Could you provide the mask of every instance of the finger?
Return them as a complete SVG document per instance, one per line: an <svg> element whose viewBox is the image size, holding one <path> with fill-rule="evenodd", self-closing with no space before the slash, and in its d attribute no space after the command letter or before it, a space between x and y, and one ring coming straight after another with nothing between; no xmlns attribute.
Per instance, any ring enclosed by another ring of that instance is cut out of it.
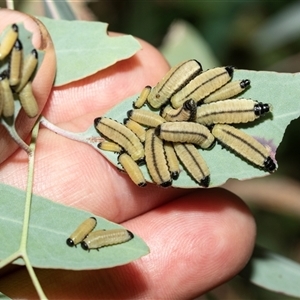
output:
<svg viewBox="0 0 300 300"><path fill-rule="evenodd" d="M245 266L252 252L255 239L255 223L248 209L238 197L222 189L212 189L194 193L167 204L124 224L128 228L143 238L150 247L150 254L132 263L123 266L110 269L90 271L36 270L47 297L55 299L81 298L126 299L192 299L221 284L233 277ZM12 274L0 283L1 290L9 296L15 298L35 296L33 289L28 283L26 271L20 271ZM12 282L19 282L17 290ZM101 257L101 249L98 256Z"/></svg>
<svg viewBox="0 0 300 300"><path fill-rule="evenodd" d="M142 46L142 50L138 51L133 57L119 62L93 75L72 83L59 87L55 87L48 102L42 114L54 124L71 121L92 113L94 117L101 116L115 105L128 97L139 93L147 85L155 85L163 76L169 68L168 64L161 54L151 45L141 40L138 40Z"/></svg>
<svg viewBox="0 0 300 300"><path fill-rule="evenodd" d="M39 113L42 110L46 102L51 89L55 73L55 67L56 65L54 49L51 40L45 27L36 19L28 15L15 11L4 9L0 9L0 32L10 24L23 22L26 29L33 33L32 42L35 48L45 52L44 60L33 81L33 86L32 84L33 92L39 105ZM0 147L1 151L0 158L0 163L12 154L18 147L9 135L4 127L0 124ZM16 121L16 128L21 138L24 139L28 136L35 122L36 118L31 119L27 117L23 110L19 114Z"/></svg>

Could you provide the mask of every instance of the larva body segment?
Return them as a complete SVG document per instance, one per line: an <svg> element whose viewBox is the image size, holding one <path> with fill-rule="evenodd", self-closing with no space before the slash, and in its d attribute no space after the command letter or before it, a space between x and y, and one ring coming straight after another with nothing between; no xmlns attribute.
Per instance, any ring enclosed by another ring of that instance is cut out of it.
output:
<svg viewBox="0 0 300 300"><path fill-rule="evenodd" d="M145 158L147 167L150 175L152 179L155 183L164 187L171 186L172 182L171 176L168 168L163 145L163 141L154 134L154 129L149 129L146 131L145 150Z"/></svg>
<svg viewBox="0 0 300 300"><path fill-rule="evenodd" d="M231 80L233 72L233 67L219 67L217 68L210 69L204 72L197 76L185 85L184 87L173 94L170 100L171 101L171 105L175 108L182 106L185 101L191 99L198 103L207 96L221 87Z"/></svg>
<svg viewBox="0 0 300 300"><path fill-rule="evenodd" d="M7 118L11 117L14 115L14 111L15 107L13 94L9 85L9 81L7 77L7 72L5 71L0 74L0 95L1 101L3 104L2 111L2 115Z"/></svg>
<svg viewBox="0 0 300 300"><path fill-rule="evenodd" d="M124 243L130 240L134 237L133 233L125 229L113 229L109 230L97 230L90 233L87 238L86 238L82 241L81 245L84 250L97 249L101 248L102 247L114 245L122 243Z"/></svg>
<svg viewBox="0 0 300 300"><path fill-rule="evenodd" d="M228 148L232 150L240 156L257 166L270 172L274 172L276 169L276 164L270 156L270 154L266 147L256 140L256 139L240 130L232 126L224 124L217 124L212 128L212 133L221 144Z"/></svg>
<svg viewBox="0 0 300 300"><path fill-rule="evenodd" d="M124 119L124 121L123 121L126 127L130 129L131 131L135 133L142 143L145 141L146 130L145 129L143 126L131 119Z"/></svg>
<svg viewBox="0 0 300 300"><path fill-rule="evenodd" d="M181 63L171 68L159 83L154 87L152 89L147 99L150 105L154 108L159 108L168 101L169 101L172 96L178 91L182 89L189 82L203 71L202 67L200 63L193 59L192 60L188 60Z"/></svg>
<svg viewBox="0 0 300 300"><path fill-rule="evenodd" d="M173 142L189 143L199 145L201 148L206 149L212 146L213 142L214 142L214 138L209 129L206 127L204 125L192 122L167 122L158 126L155 130L155 134L161 139L166 141Z"/></svg>
<svg viewBox="0 0 300 300"><path fill-rule="evenodd" d="M106 151L108 151L116 153L121 153L119 152L123 151L122 147L116 143L108 141L103 141L101 142L96 146L100 149Z"/></svg>
<svg viewBox="0 0 300 300"><path fill-rule="evenodd" d="M176 154L172 143L168 142L164 142L163 145L164 145L164 149L167 162L170 174L171 174L172 179L176 180L177 179L178 179L180 172L180 165Z"/></svg>
<svg viewBox="0 0 300 300"><path fill-rule="evenodd" d="M208 167L206 163L195 146L191 144L173 143L175 151L179 159L193 179L201 186L205 187L209 187L210 177L210 172Z"/></svg>
<svg viewBox="0 0 300 300"><path fill-rule="evenodd" d="M75 246L79 243L81 243L88 234L96 227L97 223L97 222L96 218L92 217L90 217L78 226L78 227L70 236L66 241L67 245L71 247Z"/></svg>
<svg viewBox="0 0 300 300"><path fill-rule="evenodd" d="M141 161L144 157L144 149L142 144L138 137L129 129L125 125L121 124L114 120L104 117L95 119L94 121L96 129L103 135L112 141L118 144L132 157L134 161Z"/></svg>
<svg viewBox="0 0 300 300"><path fill-rule="evenodd" d="M196 119L198 123L206 125L221 123L231 124L236 123L244 123L251 122L262 116L270 111L270 105L248 99L229 99L221 101L203 105L199 107L198 106Z"/></svg>

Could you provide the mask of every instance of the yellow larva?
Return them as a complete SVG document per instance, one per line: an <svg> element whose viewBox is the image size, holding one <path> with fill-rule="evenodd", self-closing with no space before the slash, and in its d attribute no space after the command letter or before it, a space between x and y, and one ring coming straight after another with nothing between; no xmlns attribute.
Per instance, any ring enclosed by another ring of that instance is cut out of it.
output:
<svg viewBox="0 0 300 300"><path fill-rule="evenodd" d="M2 98L3 106L2 110L2 114L3 116L8 118L13 116L15 107L13 94L9 85L9 81L7 77L7 72L5 71L0 74L0 98Z"/></svg>
<svg viewBox="0 0 300 300"><path fill-rule="evenodd" d="M160 114L165 120L170 122L179 121L195 121L197 109L197 105L195 101L193 100L188 100L184 102L183 106L180 107L176 109L174 109L169 105L165 106L162 110Z"/></svg>
<svg viewBox="0 0 300 300"><path fill-rule="evenodd" d="M133 233L125 229L112 229L110 230L99 230L92 232L82 241L81 245L84 250L97 249L97 250L102 247L114 245L126 242L130 240L134 237Z"/></svg>
<svg viewBox="0 0 300 300"><path fill-rule="evenodd" d="M10 58L9 69L9 82L11 86L14 86L18 84L20 80L21 66L22 64L23 48L22 44L19 39L17 39L12 50Z"/></svg>
<svg viewBox="0 0 300 300"><path fill-rule="evenodd" d="M103 135L108 138L112 141L120 145L135 161L141 161L144 157L144 149L142 144L138 137L129 129L125 125L121 124L114 120L104 117L95 119L94 121L96 129Z"/></svg>
<svg viewBox="0 0 300 300"><path fill-rule="evenodd" d="M173 107L176 108L182 106L185 101L191 99L198 103L207 96L221 87L231 80L233 72L233 67L219 67L217 68L210 69L204 72L197 76L183 87L183 88L179 90L173 94L170 100Z"/></svg>
<svg viewBox="0 0 300 300"><path fill-rule="evenodd" d="M204 187L208 187L210 180L210 172L208 167L205 161L202 157L197 149L194 145L190 144L173 143L175 151L179 159L193 179L200 185Z"/></svg>
<svg viewBox="0 0 300 300"><path fill-rule="evenodd" d="M268 171L269 172L274 172L276 169L276 164L270 156L268 149L254 138L253 137L234 127L229 125L217 124L212 128L212 133L221 144L237 153L239 155L255 165Z"/></svg>
<svg viewBox="0 0 300 300"><path fill-rule="evenodd" d="M13 24L5 34L1 42L0 47L0 60L2 60L9 54L13 47L18 37L18 26L15 24Z"/></svg>
<svg viewBox="0 0 300 300"><path fill-rule="evenodd" d="M78 226L78 227L70 236L66 241L67 245L71 247L76 246L79 242L80 244L96 226L97 225L97 221L96 218L92 217L90 217Z"/></svg>
<svg viewBox="0 0 300 300"><path fill-rule="evenodd" d="M29 55L25 59L21 69L21 76L20 81L16 87L15 88L15 92L20 92L30 79L34 72L38 63L38 53L34 48Z"/></svg>
<svg viewBox="0 0 300 300"><path fill-rule="evenodd" d="M116 143L108 141L104 141L100 142L97 146L98 148L102 150L107 151L118 153L120 153L122 151L122 147Z"/></svg>
<svg viewBox="0 0 300 300"><path fill-rule="evenodd" d="M154 108L159 108L165 103L178 91L182 89L185 85L202 72L202 67L200 63L193 59L192 60L188 60L181 63L171 68L159 83L154 87L152 89L147 99L150 105Z"/></svg>
<svg viewBox="0 0 300 300"><path fill-rule="evenodd" d="M138 98L137 99L133 104L133 107L137 109L137 108L141 108L145 103L147 100L149 93L150 95L151 88L150 86L146 86L142 91Z"/></svg>
<svg viewBox="0 0 300 300"><path fill-rule="evenodd" d="M150 129L146 131L145 150L145 158L147 167L150 175L152 179L155 183L164 187L171 186L172 182L171 176L168 168L163 145L163 141L154 134L154 129Z"/></svg>
<svg viewBox="0 0 300 300"><path fill-rule="evenodd" d="M138 123L134 121L131 119L124 119L124 121L123 121L126 127L127 127L136 134L141 141L142 142L146 141L145 140L146 131L144 127Z"/></svg>
<svg viewBox="0 0 300 300"><path fill-rule="evenodd" d="M165 122L166 122L166 120L157 114L155 112L141 109L135 109L127 112L127 117L135 121L140 124L150 127L155 127Z"/></svg>
<svg viewBox="0 0 300 300"><path fill-rule="evenodd" d="M176 154L172 143L168 142L164 142L164 146L165 154L169 170L171 176L174 180L178 179L180 171L180 165Z"/></svg>
<svg viewBox="0 0 300 300"><path fill-rule="evenodd" d="M118 158L119 163L121 164L123 168L127 173L133 182L137 185L141 187L147 186L146 185L146 181L141 170L135 161L126 153L121 153Z"/></svg>
<svg viewBox="0 0 300 300"><path fill-rule="evenodd" d="M197 110L197 114L196 121L202 124L207 125L219 123L226 123L230 124L235 123L245 123L253 121L266 113L270 112L270 105L248 99L229 99L200 106Z"/></svg>
<svg viewBox="0 0 300 300"><path fill-rule="evenodd" d="M250 80L246 79L244 80L234 81L230 82L224 86L214 92L204 99L203 100L202 102L206 104L209 103L213 102L232 98L238 95L244 91L249 87L250 87Z"/></svg>
<svg viewBox="0 0 300 300"><path fill-rule="evenodd" d="M192 122L166 122L156 127L155 134L161 139L167 141L174 142L189 143L198 145L202 148L206 149L210 147L214 143L214 138L209 129L204 125Z"/></svg>
<svg viewBox="0 0 300 300"><path fill-rule="evenodd" d="M19 95L19 99L22 106L24 110L28 117L33 118L37 116L38 114L38 105L36 100L33 94L32 89L32 85L31 81L29 81L20 92Z"/></svg>

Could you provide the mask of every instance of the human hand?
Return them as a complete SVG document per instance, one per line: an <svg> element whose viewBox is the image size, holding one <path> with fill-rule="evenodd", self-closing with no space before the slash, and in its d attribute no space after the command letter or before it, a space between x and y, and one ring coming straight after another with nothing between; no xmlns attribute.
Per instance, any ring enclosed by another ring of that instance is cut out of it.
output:
<svg viewBox="0 0 300 300"><path fill-rule="evenodd" d="M251 255L255 240L255 224L250 212L246 206L238 197L223 189L200 189L189 190L173 188L163 188L150 184L143 188L135 186L126 174L121 173L103 157L87 145L59 136L45 128L41 128L37 143L34 186L34 193L48 198L54 201L82 209L120 224L144 239L150 248L150 254L127 265L104 270L78 271L35 269L45 293L49 299L65 299L69 298L88 299L92 298L113 299L190 299L202 294L236 275L244 266ZM159 81L169 68L162 56L150 45L141 41L143 49L134 56L85 79L58 88L54 88L42 113L51 122L64 129L75 132L82 132L91 126L95 118L101 116L108 110L125 98L141 91L145 85L154 85ZM0 165L0 181L25 190L27 177L27 156L23 150L19 149ZM20 268L0 279L0 290L12 298L30 298L37 297L25 268ZM43 82L49 83L51 76L45 72Z"/></svg>

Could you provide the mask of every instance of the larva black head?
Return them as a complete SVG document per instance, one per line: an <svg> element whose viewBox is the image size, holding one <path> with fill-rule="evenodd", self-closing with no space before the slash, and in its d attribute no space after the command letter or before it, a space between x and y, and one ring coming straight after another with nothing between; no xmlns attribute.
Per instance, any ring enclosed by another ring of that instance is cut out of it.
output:
<svg viewBox="0 0 300 300"><path fill-rule="evenodd" d="M127 110L127 117L130 118L132 116L133 110L129 110L128 112Z"/></svg>
<svg viewBox="0 0 300 300"><path fill-rule="evenodd" d="M179 176L179 172L171 172L171 175L172 179L177 180Z"/></svg>
<svg viewBox="0 0 300 300"><path fill-rule="evenodd" d="M87 243L83 241L82 243L81 241L81 245L82 249L87 250L89 250L88 244Z"/></svg>
<svg viewBox="0 0 300 300"><path fill-rule="evenodd" d="M141 182L137 185L140 187L144 187L148 184L145 182Z"/></svg>
<svg viewBox="0 0 300 300"><path fill-rule="evenodd" d="M96 127L101 121L102 117L97 117L99 118L94 119L94 126Z"/></svg>
<svg viewBox="0 0 300 300"><path fill-rule="evenodd" d="M37 59L38 59L38 53L36 49L33 49L31 52L32 55Z"/></svg>
<svg viewBox="0 0 300 300"><path fill-rule="evenodd" d="M266 103L258 102L260 103L255 104L254 107L254 112L256 116L260 116L265 114L266 113L270 111L270 105Z"/></svg>
<svg viewBox="0 0 300 300"><path fill-rule="evenodd" d="M67 245L71 247L73 247L75 245L73 240L70 238L69 237L66 241Z"/></svg>
<svg viewBox="0 0 300 300"><path fill-rule="evenodd" d="M188 99L190 100L186 100L183 105L183 108L186 110L190 111L196 109L197 109L197 105L195 101L192 99Z"/></svg>
<svg viewBox="0 0 300 300"><path fill-rule="evenodd" d="M139 159L136 161L136 162L138 166L144 165L145 163L145 158L144 157Z"/></svg>
<svg viewBox="0 0 300 300"><path fill-rule="evenodd" d="M228 66L226 67L225 68L225 69L228 73L231 78L233 76L234 68L233 66Z"/></svg>
<svg viewBox="0 0 300 300"><path fill-rule="evenodd" d="M131 231L127 230L127 232L131 239L134 238L134 235Z"/></svg>
<svg viewBox="0 0 300 300"><path fill-rule="evenodd" d="M271 157L269 157L265 160L264 165L265 169L269 172L271 173L275 171L276 169L277 168L275 163Z"/></svg>
<svg viewBox="0 0 300 300"><path fill-rule="evenodd" d="M210 182L210 176L207 176L201 180L200 181L200 185L204 187L208 187Z"/></svg>
<svg viewBox="0 0 300 300"><path fill-rule="evenodd" d="M158 136L160 136L161 130L161 125L159 125L155 128L154 133Z"/></svg>
<svg viewBox="0 0 300 300"><path fill-rule="evenodd" d="M193 60L199 65L200 69L201 72L203 69L202 64L198 61L195 59Z"/></svg>
<svg viewBox="0 0 300 300"><path fill-rule="evenodd" d="M18 39L17 39L14 45L14 47L17 51L21 51L23 48L21 41Z"/></svg>
<svg viewBox="0 0 300 300"><path fill-rule="evenodd" d="M129 118L124 118L123 120L123 124L126 125L129 120Z"/></svg>
<svg viewBox="0 0 300 300"><path fill-rule="evenodd" d="M168 187L172 185L172 180L167 181L160 184L160 186L164 187Z"/></svg>
<svg viewBox="0 0 300 300"><path fill-rule="evenodd" d="M6 77L7 79L7 75L8 75L6 71L7 70L3 71L0 75L0 81L5 79Z"/></svg>
<svg viewBox="0 0 300 300"><path fill-rule="evenodd" d="M18 32L18 26L16 24L12 24L12 30L16 32Z"/></svg>
<svg viewBox="0 0 300 300"><path fill-rule="evenodd" d="M250 86L250 82L251 83L249 79L244 79L246 80L242 80L240 83L240 87L243 89L248 88L246 87Z"/></svg>

